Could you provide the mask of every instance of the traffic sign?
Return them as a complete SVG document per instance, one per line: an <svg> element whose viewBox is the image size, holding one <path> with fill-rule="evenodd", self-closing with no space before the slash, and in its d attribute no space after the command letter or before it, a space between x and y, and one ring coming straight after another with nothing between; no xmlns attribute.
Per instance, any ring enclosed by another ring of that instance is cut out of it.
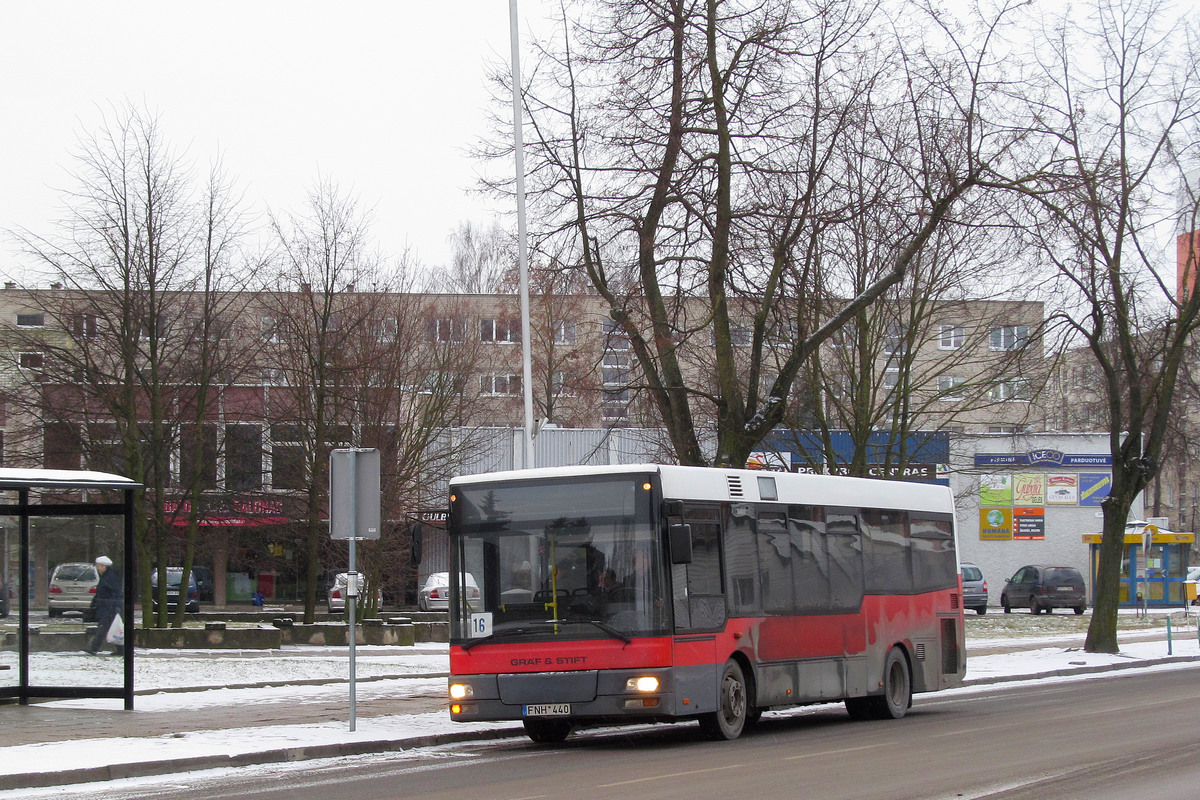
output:
<svg viewBox="0 0 1200 800"><path fill-rule="evenodd" d="M380 453L376 448L332 449L330 456L330 535L333 540L360 539L379 539L381 523L380 482Z"/></svg>

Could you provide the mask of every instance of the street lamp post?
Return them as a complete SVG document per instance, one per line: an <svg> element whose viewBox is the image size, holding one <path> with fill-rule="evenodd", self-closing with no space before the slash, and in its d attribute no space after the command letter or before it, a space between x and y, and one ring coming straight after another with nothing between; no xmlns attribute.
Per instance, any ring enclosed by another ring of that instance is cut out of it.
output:
<svg viewBox="0 0 1200 800"><path fill-rule="evenodd" d="M523 386L524 403L523 468L534 467L533 438L533 393L531 358L531 338L528 259L526 220L522 112L519 51L518 0L509 0L514 146L518 228L518 248L522 328Z"/></svg>

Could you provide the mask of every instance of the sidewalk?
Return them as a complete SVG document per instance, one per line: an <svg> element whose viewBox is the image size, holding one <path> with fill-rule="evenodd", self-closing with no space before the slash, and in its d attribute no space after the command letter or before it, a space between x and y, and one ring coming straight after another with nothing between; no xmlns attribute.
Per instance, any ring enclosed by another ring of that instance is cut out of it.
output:
<svg viewBox="0 0 1200 800"><path fill-rule="evenodd" d="M447 743L524 735L519 722L452 724L445 710L446 645L420 644L412 648L358 648L354 731L350 730L345 648L301 648L294 651L243 652L138 653L138 689L134 712L123 711L119 700L61 700L25 706L0 706L0 791L99 782L217 768L245 766L396 751ZM966 686L953 692L972 692L992 684L1025 679L1051 680L1121 669L1167 668L1195 663L1200 656L1195 627L1177 631L1169 656L1163 631L1121 635L1121 655L1085 654L1078 636L969 641ZM269 665L273 680L239 683L237 677L251 676ZM341 668L341 677L299 677ZM64 654L92 666L106 660Z"/></svg>

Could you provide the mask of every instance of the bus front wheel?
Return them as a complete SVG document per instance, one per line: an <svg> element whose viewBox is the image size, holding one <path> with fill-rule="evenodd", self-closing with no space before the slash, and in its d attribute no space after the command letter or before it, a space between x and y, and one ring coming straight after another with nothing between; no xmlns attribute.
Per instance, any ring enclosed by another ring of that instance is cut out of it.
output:
<svg viewBox="0 0 1200 800"><path fill-rule="evenodd" d="M701 716L700 721L701 730L709 739L735 740L742 732L751 713L745 676L740 664L733 659L725 664L719 688L718 710Z"/></svg>
<svg viewBox="0 0 1200 800"><path fill-rule="evenodd" d="M523 725L527 736L534 742L540 744L560 744L568 737L572 730L571 723L563 720L525 719Z"/></svg>

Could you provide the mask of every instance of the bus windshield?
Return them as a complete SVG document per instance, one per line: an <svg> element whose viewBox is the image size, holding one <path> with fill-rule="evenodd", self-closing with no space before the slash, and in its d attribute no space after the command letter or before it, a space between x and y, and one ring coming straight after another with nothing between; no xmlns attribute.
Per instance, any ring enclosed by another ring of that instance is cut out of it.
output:
<svg viewBox="0 0 1200 800"><path fill-rule="evenodd" d="M666 631L666 586L659 543L652 522L650 477L625 475L514 483L472 484L456 487L451 519L452 578L461 582L451 607L451 637L456 641L481 638L479 626L472 626L472 619L488 618L487 640L614 637L622 640Z"/></svg>

